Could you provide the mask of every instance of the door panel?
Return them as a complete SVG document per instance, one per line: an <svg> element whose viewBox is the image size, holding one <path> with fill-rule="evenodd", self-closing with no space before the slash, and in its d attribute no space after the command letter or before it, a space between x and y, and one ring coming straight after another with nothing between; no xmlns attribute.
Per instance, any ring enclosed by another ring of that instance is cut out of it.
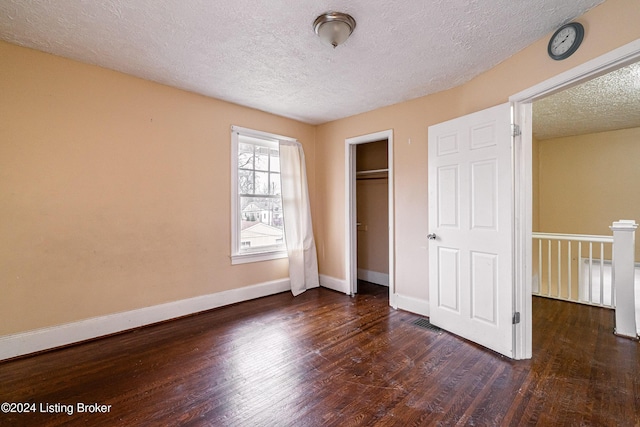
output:
<svg viewBox="0 0 640 427"><path fill-rule="evenodd" d="M495 159L487 161L479 162L471 164L471 204L472 208L471 215L471 228L474 229L482 228L495 231L497 222L497 210L495 196L497 192L497 186L496 177L497 167Z"/></svg>
<svg viewBox="0 0 640 427"><path fill-rule="evenodd" d="M429 265L430 321L435 325L513 358L513 326L511 321L513 309L512 220L512 199L510 115L510 104L505 104L433 126L429 127L429 221L430 233L436 233L436 240L430 240Z"/></svg>
<svg viewBox="0 0 640 427"><path fill-rule="evenodd" d="M459 198L458 173L458 168L455 166L449 166L438 169L438 183L440 191L438 193L438 225L441 227L453 227L457 228L459 223L458 219L459 215L458 202Z"/></svg>
<svg viewBox="0 0 640 427"><path fill-rule="evenodd" d="M497 255L471 251L471 278L472 300L472 318L484 321L493 325L497 325L497 308L495 303L497 298Z"/></svg>
<svg viewBox="0 0 640 427"><path fill-rule="evenodd" d="M439 282L439 306L451 310L455 312L459 312L459 291L460 287L459 278L459 250L441 247L440 246L438 260L438 271L448 273L441 276Z"/></svg>

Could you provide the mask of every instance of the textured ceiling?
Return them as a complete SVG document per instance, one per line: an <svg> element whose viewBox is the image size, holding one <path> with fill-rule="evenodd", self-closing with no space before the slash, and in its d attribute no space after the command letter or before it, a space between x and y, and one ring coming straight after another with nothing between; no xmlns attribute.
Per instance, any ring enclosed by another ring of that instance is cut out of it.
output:
<svg viewBox="0 0 640 427"><path fill-rule="evenodd" d="M533 103L533 134L538 139L545 139L593 133L629 128L640 127L640 62L638 62L540 100Z"/></svg>
<svg viewBox="0 0 640 427"><path fill-rule="evenodd" d="M247 0L0 0L0 39L20 45L112 69L143 78L314 124L341 118L454 87L489 69L603 0L410 0L399 2L384 0L353 0L345 3L332 0L263 1ZM357 21L357 27L350 39L335 50L322 44L311 29L315 17L329 9L350 13Z"/></svg>

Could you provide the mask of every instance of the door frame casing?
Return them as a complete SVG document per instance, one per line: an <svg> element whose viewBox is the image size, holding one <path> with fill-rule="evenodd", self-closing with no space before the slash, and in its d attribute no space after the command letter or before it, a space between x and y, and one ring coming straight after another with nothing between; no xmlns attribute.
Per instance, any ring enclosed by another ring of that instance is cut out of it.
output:
<svg viewBox="0 0 640 427"><path fill-rule="evenodd" d="M513 123L521 128L520 144L515 144L513 176L514 182L514 278L515 282L514 295L514 310L521 313L521 322L515 325L515 359L527 359L532 357L532 215L533 211L532 194L532 102L602 75L640 60L640 39L638 39L582 64L514 95L509 98L513 106Z"/></svg>
<svg viewBox="0 0 640 427"><path fill-rule="evenodd" d="M357 212L356 205L356 158L355 151L358 144L374 142L386 139L388 156L388 202L389 254L389 297L390 305L397 309L395 286L395 249L394 218L393 151L393 129L373 133L345 139L345 272L345 276L347 284L347 294L354 295L357 289L357 235L356 216Z"/></svg>

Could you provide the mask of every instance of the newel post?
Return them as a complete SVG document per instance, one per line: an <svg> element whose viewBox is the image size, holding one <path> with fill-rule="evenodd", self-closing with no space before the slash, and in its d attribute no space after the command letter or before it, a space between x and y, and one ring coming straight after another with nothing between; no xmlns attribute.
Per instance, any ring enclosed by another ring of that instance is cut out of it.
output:
<svg viewBox="0 0 640 427"><path fill-rule="evenodd" d="M638 226L634 220L618 220L610 227L613 232L613 280L615 288L615 334L628 337L637 337L636 323L634 271L635 263L635 231Z"/></svg>

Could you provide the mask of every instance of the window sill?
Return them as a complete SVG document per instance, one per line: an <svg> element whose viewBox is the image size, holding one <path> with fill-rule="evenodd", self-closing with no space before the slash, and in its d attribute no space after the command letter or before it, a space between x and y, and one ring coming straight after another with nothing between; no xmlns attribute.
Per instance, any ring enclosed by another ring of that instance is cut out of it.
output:
<svg viewBox="0 0 640 427"><path fill-rule="evenodd" d="M286 258L288 257L286 250L279 250L281 251L267 252L246 253L231 255L231 263L232 265L249 263L265 261Z"/></svg>

